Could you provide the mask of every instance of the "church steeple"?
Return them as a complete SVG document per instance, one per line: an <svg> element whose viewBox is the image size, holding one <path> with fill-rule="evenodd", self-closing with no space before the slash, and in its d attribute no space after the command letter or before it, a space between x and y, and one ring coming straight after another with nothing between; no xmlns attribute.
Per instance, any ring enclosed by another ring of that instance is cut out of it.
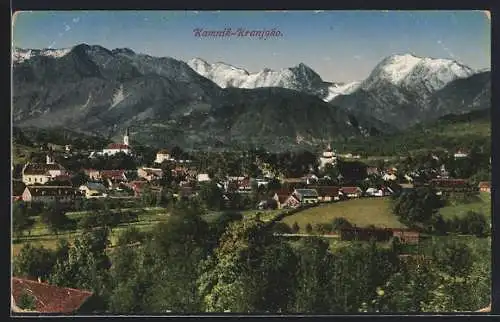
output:
<svg viewBox="0 0 500 322"><path fill-rule="evenodd" d="M125 145L129 145L129 128L126 128L125 134L123 140L123 141Z"/></svg>

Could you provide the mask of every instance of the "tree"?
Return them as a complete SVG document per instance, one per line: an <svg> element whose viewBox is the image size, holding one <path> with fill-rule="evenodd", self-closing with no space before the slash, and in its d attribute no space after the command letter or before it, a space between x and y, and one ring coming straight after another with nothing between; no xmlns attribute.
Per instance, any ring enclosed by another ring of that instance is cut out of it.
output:
<svg viewBox="0 0 500 322"><path fill-rule="evenodd" d="M107 272L111 264L109 259L105 251L109 243L108 237L110 232L105 229L98 229L91 232L87 232L75 239L73 246L69 248L67 258L58 260L55 265L51 275L48 280L55 285L83 289L94 291L97 297L102 297L105 291L105 287L108 277Z"/></svg>
<svg viewBox="0 0 500 322"><path fill-rule="evenodd" d="M54 253L47 249L42 247L34 247L29 243L24 245L18 255L14 258L13 267L13 276L22 276L34 278L39 278L45 279L49 277L56 260Z"/></svg>
<svg viewBox="0 0 500 322"><path fill-rule="evenodd" d="M483 237L488 234L489 227L488 222L485 215L481 213L479 213L472 211L468 211L462 219L461 228L461 232L465 234L472 234L478 237Z"/></svg>
<svg viewBox="0 0 500 322"><path fill-rule="evenodd" d="M196 288L197 273L201 259L205 258L212 247L209 226L201 217L202 211L198 205L190 203L177 205L166 222L158 224L152 233L151 239L144 251L147 263L142 265L150 267L149 276L155 276L154 284L147 293L148 309L155 312L164 312L168 310L175 312L192 312L199 311L201 299Z"/></svg>
<svg viewBox="0 0 500 322"><path fill-rule="evenodd" d="M69 223L69 219L66 217L65 212L61 206L58 202L55 202L42 212L41 217L42 221L47 225L51 231L57 233L61 230Z"/></svg>
<svg viewBox="0 0 500 322"><path fill-rule="evenodd" d="M463 242L452 240L446 240L444 243L435 244L432 250L432 257L439 269L450 276L465 277L470 273L474 261L474 257L472 251L468 245Z"/></svg>
<svg viewBox="0 0 500 322"><path fill-rule="evenodd" d="M78 187L85 184L90 178L82 171L78 171L71 179L71 185L75 187Z"/></svg>
<svg viewBox="0 0 500 322"><path fill-rule="evenodd" d="M218 247L214 252L213 256L204 261L200 268L200 275L198 279L198 287L202 302L203 309L208 312L223 312L228 310L232 312L261 312L265 310L262 306L262 277L257 268L261 265L263 256L267 246L271 244L273 239L271 231L265 228L265 223L252 219L245 219L245 220L232 223L222 237Z"/></svg>
<svg viewBox="0 0 500 322"><path fill-rule="evenodd" d="M332 230L335 231L340 231L341 229L352 228L353 226L348 220L343 217L337 217L333 220L332 225Z"/></svg>
<svg viewBox="0 0 500 322"><path fill-rule="evenodd" d="M13 230L16 235L21 234L24 230L29 229L33 226L34 222L29 216L28 210L25 203L13 203L12 208L13 206L12 213L12 224Z"/></svg>
<svg viewBox="0 0 500 322"><path fill-rule="evenodd" d="M223 204L223 194L222 190L218 187L216 183L210 183L202 185L202 186L199 192L199 198L205 205L209 210L218 211L222 208Z"/></svg>
<svg viewBox="0 0 500 322"><path fill-rule="evenodd" d="M20 296L19 303L17 303L17 305L20 309L25 310L31 311L36 309L36 301L33 295L30 294L26 291L24 289Z"/></svg>
<svg viewBox="0 0 500 322"><path fill-rule="evenodd" d="M333 272L331 268L333 265L333 258L328 250L329 246L328 243L318 238L307 238L301 242L299 250L297 267L294 294L290 305L293 312L298 313L328 313L330 310L330 282L333 278Z"/></svg>
<svg viewBox="0 0 500 322"><path fill-rule="evenodd" d="M273 225L273 231L275 231L277 233L288 234L292 233L292 229L286 223L280 222L275 222Z"/></svg>
<svg viewBox="0 0 500 322"><path fill-rule="evenodd" d="M215 221L211 223L211 229L213 233L212 234L214 238L216 243L226 230L232 222L238 221L243 219L243 215L241 213L237 212L225 212L220 215L220 217L219 215Z"/></svg>
<svg viewBox="0 0 500 322"><path fill-rule="evenodd" d="M403 223L417 227L421 227L428 223L436 214L438 209L443 206L443 202L437 195L435 190L429 187L419 187L408 192L401 194L396 200L393 208L394 212L400 219Z"/></svg>

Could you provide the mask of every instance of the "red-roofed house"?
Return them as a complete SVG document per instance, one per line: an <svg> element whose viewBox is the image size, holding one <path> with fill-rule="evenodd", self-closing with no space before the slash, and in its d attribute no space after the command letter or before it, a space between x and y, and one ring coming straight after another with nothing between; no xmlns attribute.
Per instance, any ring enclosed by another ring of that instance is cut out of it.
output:
<svg viewBox="0 0 500 322"><path fill-rule="evenodd" d="M363 192L361 188L357 187L343 187L341 188L340 189L340 194L344 195L345 197L352 198L357 198L361 197Z"/></svg>
<svg viewBox="0 0 500 322"><path fill-rule="evenodd" d="M318 198L320 202L328 202L335 201L339 200L339 193L340 189L338 187L330 186L313 186L309 188L317 190L319 196Z"/></svg>
<svg viewBox="0 0 500 322"><path fill-rule="evenodd" d="M478 186L481 192L484 192L491 193L491 183L489 182L480 182Z"/></svg>
<svg viewBox="0 0 500 322"><path fill-rule="evenodd" d="M142 180L135 180L137 181L133 181L127 184L126 185L131 188L134 192L134 196L137 197L139 197L141 192L144 187L144 186L148 184L148 181Z"/></svg>
<svg viewBox="0 0 500 322"><path fill-rule="evenodd" d="M127 179L125 172L125 170L102 170L101 172L100 170L100 175L101 179L105 180L109 180L108 179L112 181L119 182L126 181Z"/></svg>
<svg viewBox="0 0 500 322"><path fill-rule="evenodd" d="M278 192L273 195L272 199L276 201L278 210L279 209L282 209L287 200L291 195L291 193L278 193Z"/></svg>
<svg viewBox="0 0 500 322"><path fill-rule="evenodd" d="M157 180L161 179L163 176L163 171L162 169L154 168L150 168L142 167L144 168L139 168L137 171L138 177L145 179L148 181Z"/></svg>
<svg viewBox="0 0 500 322"><path fill-rule="evenodd" d="M25 312L44 313L61 313L68 314L81 312L85 303L92 297L93 293L88 291L56 286L31 280L14 277L12 279L11 308L12 312L19 313ZM23 297L32 299L34 308L30 309L19 307L23 302Z"/></svg>

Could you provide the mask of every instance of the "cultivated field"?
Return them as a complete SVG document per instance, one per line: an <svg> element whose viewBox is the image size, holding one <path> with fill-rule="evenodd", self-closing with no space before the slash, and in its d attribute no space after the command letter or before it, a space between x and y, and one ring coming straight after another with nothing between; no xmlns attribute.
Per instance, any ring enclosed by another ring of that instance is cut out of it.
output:
<svg viewBox="0 0 500 322"><path fill-rule="evenodd" d="M291 226L297 221L302 233L306 226L309 222L313 226L318 223L331 223L336 218L343 217L353 224L359 227L365 227L371 225L378 227L395 228L401 228L405 227L392 212L390 198L363 198L328 204L324 204L317 207L307 209L285 218L281 221Z"/></svg>
<svg viewBox="0 0 500 322"><path fill-rule="evenodd" d="M12 251L13 257L17 255L22 248L26 243L30 243L34 246L42 246L51 249L56 247L59 239L66 239L71 243L74 238L84 231L80 229L63 231L57 234L50 232L47 226L43 223L39 217L33 217L35 223L29 235L26 232L22 237L17 238L18 242L12 244ZM112 229L111 236L111 244L114 245L117 238L121 232L128 228L133 226L140 230L150 230L157 222L165 221L168 216L164 208L159 207L156 208L121 209L123 210L139 212L138 221L130 223L123 223ZM89 213L86 211L79 212L70 212L66 213L67 217L73 220L78 220Z"/></svg>

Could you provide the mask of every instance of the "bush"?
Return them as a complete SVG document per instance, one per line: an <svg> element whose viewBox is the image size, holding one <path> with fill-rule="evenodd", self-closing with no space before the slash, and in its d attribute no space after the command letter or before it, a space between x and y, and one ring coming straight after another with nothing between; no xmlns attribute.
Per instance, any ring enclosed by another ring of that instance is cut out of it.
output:
<svg viewBox="0 0 500 322"><path fill-rule="evenodd" d="M294 223L291 229L293 233L298 233L300 229L300 227L297 222L294 222Z"/></svg>
<svg viewBox="0 0 500 322"><path fill-rule="evenodd" d="M461 232L465 234L470 234L474 235L478 237L483 237L487 235L489 229L487 220L484 214L475 212L473 211L469 211L462 220L461 228Z"/></svg>
<svg viewBox="0 0 500 322"><path fill-rule="evenodd" d="M312 233L313 229L312 225L309 223L308 223L305 228L307 234L308 232L308 234Z"/></svg>
<svg viewBox="0 0 500 322"><path fill-rule="evenodd" d="M348 228L352 228L353 226L348 220L343 217L338 217L333 220L331 227L332 227L331 231L338 231L342 229Z"/></svg>
<svg viewBox="0 0 500 322"><path fill-rule="evenodd" d="M319 223L317 224L316 224L315 228L318 233L322 235L328 233L332 232L333 230L333 226L332 224L324 223Z"/></svg>

